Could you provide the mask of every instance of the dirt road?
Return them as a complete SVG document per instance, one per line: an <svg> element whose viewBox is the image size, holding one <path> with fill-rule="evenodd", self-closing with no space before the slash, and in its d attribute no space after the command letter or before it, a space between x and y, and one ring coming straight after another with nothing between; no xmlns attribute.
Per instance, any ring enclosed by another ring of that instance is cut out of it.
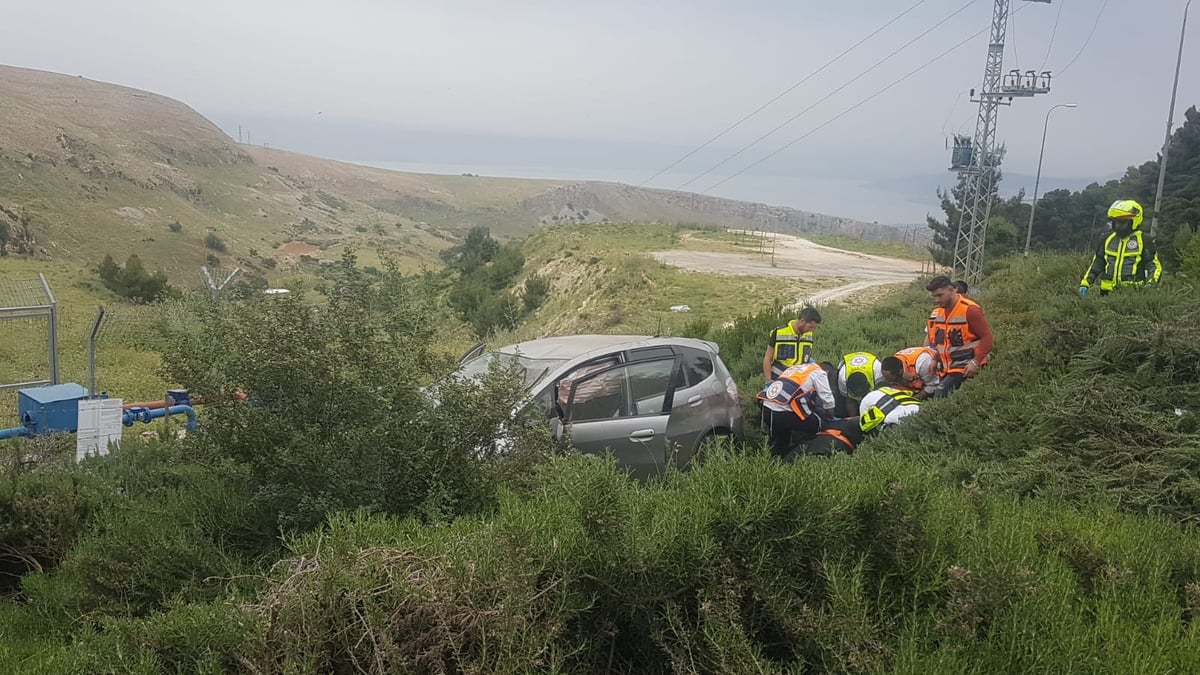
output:
<svg viewBox="0 0 1200 675"><path fill-rule="evenodd" d="M794 236L780 234L775 245L774 267L770 255L679 250L655 252L654 257L663 263L691 270L722 274L768 276L828 281L828 287L811 296L797 298L797 304L814 303L827 303L845 299L877 286L905 283L909 282L921 273L921 263L913 261L848 251L825 246Z"/></svg>

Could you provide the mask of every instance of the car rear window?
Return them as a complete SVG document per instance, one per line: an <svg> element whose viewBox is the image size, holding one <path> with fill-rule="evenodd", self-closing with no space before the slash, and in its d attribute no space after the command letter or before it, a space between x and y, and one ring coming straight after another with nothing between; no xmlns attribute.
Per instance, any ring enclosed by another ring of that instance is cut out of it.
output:
<svg viewBox="0 0 1200 675"><path fill-rule="evenodd" d="M714 366L710 356L698 350L688 349L684 351L683 366L684 372L687 379L688 386L695 386L712 375L714 371Z"/></svg>

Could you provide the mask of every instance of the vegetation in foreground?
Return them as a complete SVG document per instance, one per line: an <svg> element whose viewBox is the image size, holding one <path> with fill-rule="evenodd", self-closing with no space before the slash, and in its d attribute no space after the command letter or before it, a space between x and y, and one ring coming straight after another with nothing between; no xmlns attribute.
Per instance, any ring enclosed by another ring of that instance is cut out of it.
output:
<svg viewBox="0 0 1200 675"><path fill-rule="evenodd" d="M343 284L364 284L320 312L280 304L214 305L201 315L205 329L234 337L226 344L199 335L167 359L179 379L201 392L240 386L259 403L213 405L198 437L136 445L77 466L48 449L14 446L0 480L0 541L14 593L0 604L0 659L15 672L726 672L811 670L853 672L1191 672L1200 668L1200 545L1195 526L1200 507L1200 437L1189 401L1197 399L1200 301L1182 284L1096 299L1071 296L1078 259L1037 257L998 274L983 300L999 336L994 364L953 399L932 403L911 424L870 441L856 455L778 466L752 447L724 452L696 470L642 486L600 457L553 456L539 427L505 423L514 390L501 373L484 389L442 393L454 406L430 407L416 394L429 351L422 286L400 275L345 278ZM821 358L853 348L905 347L919 334L928 301L915 289L855 318L831 311L817 339ZM726 327L692 324L690 331L716 339L743 383L752 383L764 329L783 317L767 312ZM502 426L514 439L515 454L487 452Z"/></svg>

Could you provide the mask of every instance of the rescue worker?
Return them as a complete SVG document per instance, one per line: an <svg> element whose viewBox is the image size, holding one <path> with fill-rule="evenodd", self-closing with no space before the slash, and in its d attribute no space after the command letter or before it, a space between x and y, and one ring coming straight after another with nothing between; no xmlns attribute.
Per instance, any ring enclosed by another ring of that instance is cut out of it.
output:
<svg viewBox="0 0 1200 675"><path fill-rule="evenodd" d="M860 413L859 401L882 380L882 371L880 363L876 356L867 352L854 352L844 356L837 370L837 381L840 398L838 409L836 413L838 417L855 417Z"/></svg>
<svg viewBox="0 0 1200 675"><path fill-rule="evenodd" d="M932 397L939 391L941 378L940 369L940 362L937 351L929 347L911 347L898 352L893 356L901 362L902 370L899 377L895 379L890 379L885 367L884 381L897 386L902 386L911 390L917 398L924 400Z"/></svg>
<svg viewBox="0 0 1200 675"><path fill-rule="evenodd" d="M792 366L783 371L777 379L767 384L757 395L757 399L763 402L763 422L772 440L771 454L783 458L789 451L793 432L798 432L809 438L815 436L822 427L823 420L832 420L834 411L834 402L827 375L818 364L811 363Z"/></svg>
<svg viewBox="0 0 1200 675"><path fill-rule="evenodd" d="M960 295L965 297L969 297L969 288L966 282L961 280L957 280L952 283L955 288Z"/></svg>
<svg viewBox="0 0 1200 675"><path fill-rule="evenodd" d="M813 363L813 333L822 320L819 313L814 307L805 307L799 314L797 318L790 321L787 325L777 328L771 332L770 341L763 358L763 378L768 383L778 378L783 371L795 365Z"/></svg>
<svg viewBox="0 0 1200 675"><path fill-rule="evenodd" d="M993 335L984 313L977 303L959 294L948 277L943 275L932 278L927 287L936 304L931 313L927 326L926 346L936 349L941 366L942 385L937 395L943 397L957 390L965 380L976 376L982 366L986 364L994 343Z"/></svg>
<svg viewBox="0 0 1200 675"><path fill-rule="evenodd" d="M921 402L911 391L906 388L885 385L867 394L862 400L862 406L868 410L876 410L883 414L883 419L879 422L879 426L884 428L897 424L906 417L919 411ZM883 368L885 372L885 377L892 379L898 379L902 376L903 370L902 363L895 357L889 357L884 360Z"/></svg>
<svg viewBox="0 0 1200 675"><path fill-rule="evenodd" d="M784 463L791 463L802 455L829 456L836 452L852 453L868 434L882 423L885 416L879 409L871 408L858 417L850 417L829 422L815 437L791 452L784 459Z"/></svg>
<svg viewBox="0 0 1200 675"><path fill-rule="evenodd" d="M1159 281L1162 269L1153 240L1140 229L1143 219L1143 209L1138 202L1131 200L1117 200L1109 208L1107 214L1112 231L1098 248L1089 267L1080 283L1079 295L1086 296L1091 285L1098 279L1100 284L1100 295L1103 296L1118 288L1141 286Z"/></svg>

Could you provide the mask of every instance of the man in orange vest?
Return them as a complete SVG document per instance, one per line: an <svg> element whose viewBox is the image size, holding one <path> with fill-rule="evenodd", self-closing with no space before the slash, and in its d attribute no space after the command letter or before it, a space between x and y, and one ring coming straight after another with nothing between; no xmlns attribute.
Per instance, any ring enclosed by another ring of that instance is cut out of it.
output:
<svg viewBox="0 0 1200 675"><path fill-rule="evenodd" d="M783 458L790 451L793 432L799 432L807 439L816 435L822 429L822 421L832 419L835 404L828 377L820 365L813 363L790 366L759 392L756 398L763 402L763 422L769 431L772 443L771 450L773 456Z"/></svg>
<svg viewBox="0 0 1200 675"><path fill-rule="evenodd" d="M976 376L982 366L986 364L994 343L993 335L983 311L977 303L960 295L948 276L935 276L926 287L936 303L928 320L926 345L937 351L942 368L942 386L937 396L943 397L958 389L964 380Z"/></svg>
<svg viewBox="0 0 1200 675"><path fill-rule="evenodd" d="M940 389L941 377L941 362L937 351L929 347L913 347L898 351L894 357L900 361L902 370L899 376L890 378L885 370L885 381L898 386L902 386L911 390L918 399L928 399L935 395Z"/></svg>

